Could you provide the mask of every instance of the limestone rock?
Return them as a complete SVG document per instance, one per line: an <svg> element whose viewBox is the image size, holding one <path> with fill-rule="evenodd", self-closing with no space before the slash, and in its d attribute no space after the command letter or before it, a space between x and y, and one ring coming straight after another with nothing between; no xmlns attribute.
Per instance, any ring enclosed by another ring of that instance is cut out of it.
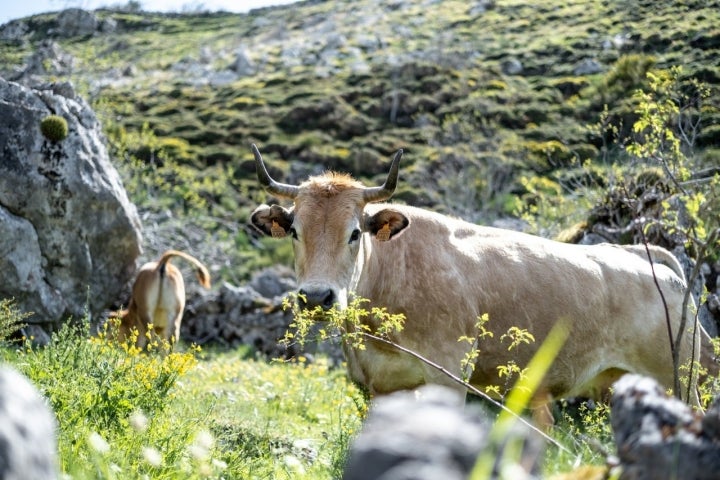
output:
<svg viewBox="0 0 720 480"><path fill-rule="evenodd" d="M518 424L500 445L490 445L489 436L493 421L475 405L463 405L463 398L448 388L436 385L429 385L412 392L397 392L390 395L376 398L363 429L351 447L350 456L343 476L344 480L378 479L387 480L432 480L440 478L447 480L462 480L467 479L481 453L491 448L493 461L491 478L508 478L525 479L538 478L542 443L538 437ZM504 459L501 453L509 441L519 448L515 453L522 452L520 458Z"/></svg>
<svg viewBox="0 0 720 480"><path fill-rule="evenodd" d="M70 83L50 84L35 90L0 79L0 222L0 298L14 298L21 311L35 313L25 321L51 331L69 316L80 319L88 312L93 317L115 300L122 289L133 277L141 247L140 223L135 208L128 199L117 172L110 162L99 123L90 107L76 95ZM68 123L69 135L57 143L47 139L40 132L40 120L51 114L62 116Z"/></svg>
<svg viewBox="0 0 720 480"><path fill-rule="evenodd" d="M60 12L57 17L58 27L58 35L67 37L92 35L99 29L101 22L94 13L78 8L69 8Z"/></svg>
<svg viewBox="0 0 720 480"><path fill-rule="evenodd" d="M58 478L56 430L55 418L46 402L29 380L13 369L3 366L0 370L0 477L4 480L49 480Z"/></svg>

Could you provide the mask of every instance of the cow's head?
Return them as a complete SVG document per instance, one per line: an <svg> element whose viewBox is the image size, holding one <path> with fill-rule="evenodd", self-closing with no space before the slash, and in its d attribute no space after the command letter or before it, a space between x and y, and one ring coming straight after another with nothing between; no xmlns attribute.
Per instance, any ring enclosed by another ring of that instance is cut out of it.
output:
<svg viewBox="0 0 720 480"><path fill-rule="evenodd" d="M388 241L408 226L409 220L398 211L388 208L371 215L364 212L365 204L387 200L392 196L398 180L398 165L403 152L399 150L394 156L387 179L380 187L366 187L348 175L331 172L310 178L298 186L281 183L272 179L268 173L257 147L252 145L259 182L270 194L294 200L293 208L286 208L276 205L261 205L251 214L251 222L260 232L273 237L291 236L295 255L295 268L301 301L306 308L321 307L326 310L337 304L340 309L347 307L348 288L351 283L363 235L372 235L375 241Z"/></svg>

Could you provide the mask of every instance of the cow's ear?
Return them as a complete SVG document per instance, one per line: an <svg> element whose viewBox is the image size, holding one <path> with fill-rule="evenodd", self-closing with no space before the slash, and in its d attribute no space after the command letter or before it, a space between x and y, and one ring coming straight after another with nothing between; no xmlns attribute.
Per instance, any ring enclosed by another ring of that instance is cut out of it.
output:
<svg viewBox="0 0 720 480"><path fill-rule="evenodd" d="M286 236L293 221L294 214L291 209L286 209L277 205L270 206L263 204L255 209L250 218L250 222L257 230L266 235L278 238Z"/></svg>
<svg viewBox="0 0 720 480"><path fill-rule="evenodd" d="M372 215L365 216L365 230L369 232L375 238L380 241L385 241L389 240L405 229L410 223L409 219L399 211L391 209L384 209Z"/></svg>

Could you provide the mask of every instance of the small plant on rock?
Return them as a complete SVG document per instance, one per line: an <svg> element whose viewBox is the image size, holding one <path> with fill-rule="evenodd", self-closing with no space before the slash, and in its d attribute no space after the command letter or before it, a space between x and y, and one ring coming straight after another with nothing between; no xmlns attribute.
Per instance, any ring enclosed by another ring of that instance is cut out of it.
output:
<svg viewBox="0 0 720 480"><path fill-rule="evenodd" d="M59 142L65 139L69 133L67 121L62 116L56 115L49 115L42 119L40 125L40 130L44 137L53 142Z"/></svg>

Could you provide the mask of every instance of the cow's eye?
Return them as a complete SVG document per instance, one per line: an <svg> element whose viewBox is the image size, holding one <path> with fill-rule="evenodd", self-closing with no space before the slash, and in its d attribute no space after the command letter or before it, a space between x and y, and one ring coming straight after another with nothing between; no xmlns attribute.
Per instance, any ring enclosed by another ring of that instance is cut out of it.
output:
<svg viewBox="0 0 720 480"><path fill-rule="evenodd" d="M298 238L296 229L294 227L290 227L289 231L288 232L291 236L293 239L297 240L297 238Z"/></svg>
<svg viewBox="0 0 720 480"><path fill-rule="evenodd" d="M359 239L361 232L359 229L355 229L351 234L350 239L348 243L352 243Z"/></svg>

